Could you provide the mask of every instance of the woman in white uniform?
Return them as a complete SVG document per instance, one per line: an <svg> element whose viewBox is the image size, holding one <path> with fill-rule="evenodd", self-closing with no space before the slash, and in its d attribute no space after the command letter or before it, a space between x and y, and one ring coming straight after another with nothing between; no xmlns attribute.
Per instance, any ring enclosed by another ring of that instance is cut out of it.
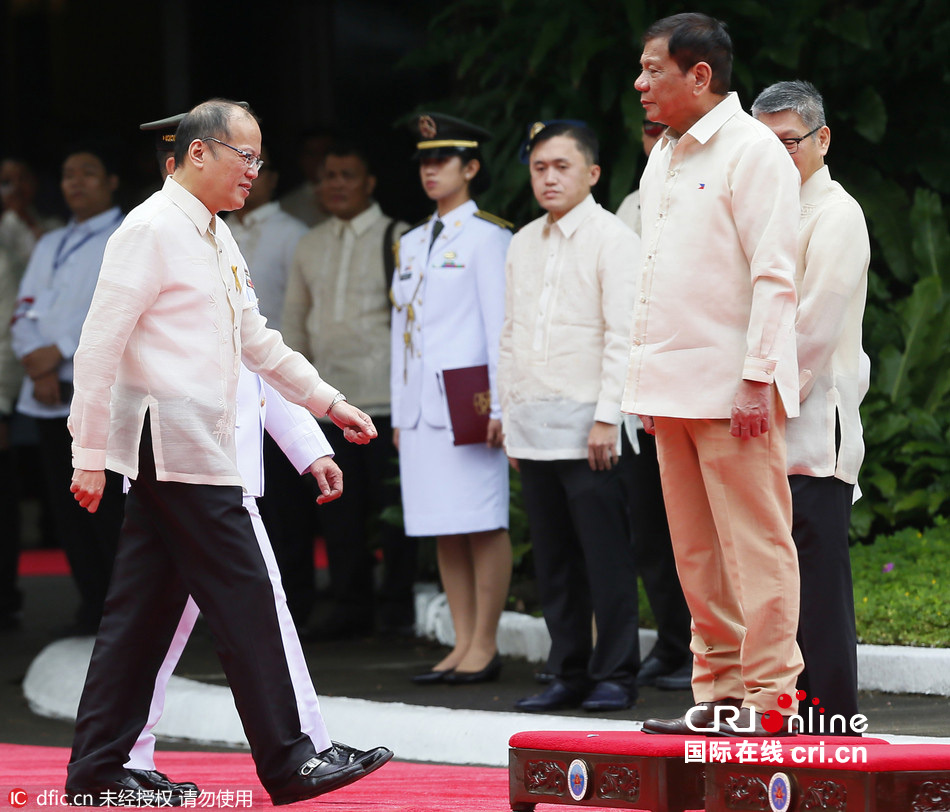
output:
<svg viewBox="0 0 950 812"><path fill-rule="evenodd" d="M497 625L507 598L512 566L508 522L508 462L502 447L501 412L495 385L500 331L504 320L505 256L511 238L510 224L479 210L470 195L487 187L487 175L478 146L491 136L480 128L448 116L433 114L420 117L418 153L422 186L437 206L436 213L401 237L392 290L392 421L399 459L405 529L408 536L436 536L439 571L452 616L456 645L438 664L413 678L415 682L465 684L497 679L501 669L496 643ZM455 446L442 371L487 365L490 388L490 413L484 442Z"/></svg>

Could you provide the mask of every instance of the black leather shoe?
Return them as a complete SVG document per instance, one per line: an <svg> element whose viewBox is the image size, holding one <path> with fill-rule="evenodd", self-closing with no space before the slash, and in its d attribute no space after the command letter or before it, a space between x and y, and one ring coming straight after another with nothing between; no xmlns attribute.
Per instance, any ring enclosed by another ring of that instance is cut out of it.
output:
<svg viewBox="0 0 950 812"><path fill-rule="evenodd" d="M580 706L585 697L585 693L575 690L559 679L555 679L543 693L519 699L515 704L515 708L520 711L531 712L544 712Z"/></svg>
<svg viewBox="0 0 950 812"><path fill-rule="evenodd" d="M337 763L344 767L356 763L363 769L364 775L372 772L387 763L393 756L393 752L386 747L377 747L368 751L362 751L340 742L331 741L332 749L336 753Z"/></svg>
<svg viewBox="0 0 950 812"><path fill-rule="evenodd" d="M647 733L681 735L715 734L719 731L715 726L715 708L719 706L729 706L738 709L741 705L741 700L728 698L727 699L698 703L695 710L675 719L649 719L643 722L643 731Z"/></svg>
<svg viewBox="0 0 950 812"><path fill-rule="evenodd" d="M586 711L619 711L630 707L636 702L637 693L635 688L630 688L616 681L602 681L596 685L593 690L580 705Z"/></svg>
<svg viewBox="0 0 950 812"><path fill-rule="evenodd" d="M410 678L413 683L423 685L442 683L445 679L454 669L441 670L429 669L413 676Z"/></svg>
<svg viewBox="0 0 950 812"><path fill-rule="evenodd" d="M444 676L443 682L453 685L472 684L496 681L499 677L502 669L502 661L497 652L485 668L475 672L470 672L454 670Z"/></svg>
<svg viewBox="0 0 950 812"><path fill-rule="evenodd" d="M91 787L81 787L66 785L65 792L69 804L75 806L95 807L112 806L139 806L146 807L169 806L182 806L183 798L181 794L154 790L146 787L131 774L127 773L120 778L100 783Z"/></svg>
<svg viewBox="0 0 950 812"><path fill-rule="evenodd" d="M156 770L148 770L128 769L129 773L145 788L163 792L171 792L196 798L201 794L197 785L192 782L174 782L166 775Z"/></svg>
<svg viewBox="0 0 950 812"><path fill-rule="evenodd" d="M657 676L654 682L655 687L662 690L691 690L692 666L691 661L678 669L668 674Z"/></svg>
<svg viewBox="0 0 950 812"><path fill-rule="evenodd" d="M643 661L637 674L637 683L638 687L653 686L658 677L669 675L677 670L676 666L651 654Z"/></svg>
<svg viewBox="0 0 950 812"><path fill-rule="evenodd" d="M331 748L308 760L297 769L291 779L279 788L274 790L268 790L274 805L284 805L311 798L330 792L348 785L362 778L382 766L392 757L393 753L385 747L365 752L334 744Z"/></svg>

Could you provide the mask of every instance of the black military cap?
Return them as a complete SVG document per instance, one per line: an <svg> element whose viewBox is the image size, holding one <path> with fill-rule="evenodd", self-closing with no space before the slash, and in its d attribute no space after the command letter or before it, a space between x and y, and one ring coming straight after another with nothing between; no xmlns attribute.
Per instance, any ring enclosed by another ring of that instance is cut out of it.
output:
<svg viewBox="0 0 950 812"><path fill-rule="evenodd" d="M469 149L479 149L481 145L491 139L491 133L482 128L460 119L440 113L424 113L411 126L412 132L417 132L422 139L416 144L417 150L413 157L416 161L425 157L440 157L454 155Z"/></svg>
<svg viewBox="0 0 950 812"><path fill-rule="evenodd" d="M140 130L156 132L156 151L161 152L173 153L175 148L175 136L178 125L188 113L182 113L158 120L144 123L139 125ZM237 102L238 105L248 109L250 105L246 102Z"/></svg>
<svg viewBox="0 0 950 812"><path fill-rule="evenodd" d="M158 120L144 123L139 125L140 130L155 132L156 138L155 146L157 151L170 153L174 152L175 144L175 135L178 125L187 114L183 113Z"/></svg>

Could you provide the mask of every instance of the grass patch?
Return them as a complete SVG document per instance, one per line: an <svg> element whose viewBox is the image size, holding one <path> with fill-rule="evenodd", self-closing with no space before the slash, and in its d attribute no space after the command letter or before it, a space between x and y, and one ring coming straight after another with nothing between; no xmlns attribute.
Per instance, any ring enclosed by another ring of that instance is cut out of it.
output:
<svg viewBox="0 0 950 812"><path fill-rule="evenodd" d="M907 528L890 535L879 536L872 545L855 545L851 551L858 642L874 644L894 644L929 647L950 647L950 572L946 569L950 558L950 525L946 519L937 516L935 525L923 531Z"/></svg>

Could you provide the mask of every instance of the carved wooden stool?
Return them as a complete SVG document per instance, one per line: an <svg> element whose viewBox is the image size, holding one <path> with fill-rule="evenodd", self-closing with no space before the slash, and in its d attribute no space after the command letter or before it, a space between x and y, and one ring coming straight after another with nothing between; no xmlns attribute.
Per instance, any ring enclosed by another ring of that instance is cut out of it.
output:
<svg viewBox="0 0 950 812"><path fill-rule="evenodd" d="M509 741L509 788L511 809L515 812L532 812L539 803L670 812L690 812L704 809L705 764L686 762L686 743L705 739L700 733L693 737L652 735L639 732L609 732L541 731L517 733Z"/></svg>
<svg viewBox="0 0 950 812"><path fill-rule="evenodd" d="M706 764L706 811L711 812L801 812L805 810L835 810L839 812L950 812L950 745L880 745L881 740L866 738L854 739L814 736L801 736L782 741L783 762L739 764L736 760Z"/></svg>

